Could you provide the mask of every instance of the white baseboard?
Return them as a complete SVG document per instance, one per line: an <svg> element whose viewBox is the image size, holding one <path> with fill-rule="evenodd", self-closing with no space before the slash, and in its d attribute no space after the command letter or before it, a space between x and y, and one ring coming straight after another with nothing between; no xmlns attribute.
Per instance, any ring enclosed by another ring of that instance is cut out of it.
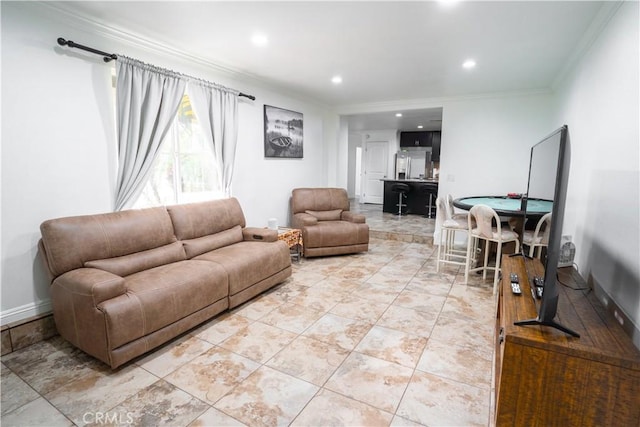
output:
<svg viewBox="0 0 640 427"><path fill-rule="evenodd" d="M0 325L3 326L16 322L40 315L52 312L51 300L46 300L44 301L39 301L0 312Z"/></svg>

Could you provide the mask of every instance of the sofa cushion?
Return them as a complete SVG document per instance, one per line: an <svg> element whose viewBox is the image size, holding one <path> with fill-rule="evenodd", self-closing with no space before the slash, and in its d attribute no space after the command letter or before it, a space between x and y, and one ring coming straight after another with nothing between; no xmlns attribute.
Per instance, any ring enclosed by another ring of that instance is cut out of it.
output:
<svg viewBox="0 0 640 427"><path fill-rule="evenodd" d="M85 267L103 270L119 276L127 276L144 270L187 259L181 242L174 242L174 243L157 248L131 254L113 258L89 261L85 263Z"/></svg>
<svg viewBox="0 0 640 427"><path fill-rule="evenodd" d="M153 332L228 296L228 283L226 271L219 265L210 262L187 260L156 267L125 277L126 294L103 302L99 305L99 309L105 313L110 350Z"/></svg>
<svg viewBox="0 0 640 427"><path fill-rule="evenodd" d="M369 239L368 225L364 224L353 223L345 221L319 221L317 225L303 228L303 239L305 246L314 248L321 247L329 247L362 244L367 244Z"/></svg>
<svg viewBox="0 0 640 427"><path fill-rule="evenodd" d="M283 241L271 242L262 242L244 241L239 243L221 248L198 256L193 260L206 260L220 265L226 270L229 280L229 294L233 295L285 269L291 265L290 253L287 246Z"/></svg>
<svg viewBox="0 0 640 427"><path fill-rule="evenodd" d="M56 277L70 270L84 267L85 262L94 260L112 258L161 247L176 241L171 220L164 206L146 209L123 211L103 214L69 217L49 220L42 223L40 228L48 266L52 276Z"/></svg>
<svg viewBox="0 0 640 427"><path fill-rule="evenodd" d="M331 221L340 220L342 211L341 209L336 209L334 210L322 211L318 211L306 210L305 212L315 217L320 221Z"/></svg>
<svg viewBox="0 0 640 427"><path fill-rule="evenodd" d="M166 208L170 216L175 232L176 237L180 240L186 240L193 239L218 233L232 228L236 226L245 227L245 218L243 212L237 199L233 198L215 200L204 202L170 206Z"/></svg>
<svg viewBox="0 0 640 427"><path fill-rule="evenodd" d="M242 229L238 224L232 228L214 234L193 239L184 240L182 241L187 257L190 259L201 254L229 245L243 241L243 233Z"/></svg>

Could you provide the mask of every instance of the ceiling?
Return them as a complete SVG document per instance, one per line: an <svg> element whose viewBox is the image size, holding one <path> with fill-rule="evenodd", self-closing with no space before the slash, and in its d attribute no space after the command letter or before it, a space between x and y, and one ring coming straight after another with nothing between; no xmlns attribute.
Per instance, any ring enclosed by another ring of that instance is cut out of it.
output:
<svg viewBox="0 0 640 427"><path fill-rule="evenodd" d="M183 52L213 66L281 88L287 92L334 107L418 99L471 96L488 93L544 90L550 88L573 58L604 2L580 1L419 2L381 1L329 2L291 1L287 2L149 1L133 2L81 1L55 3L54 5L139 39ZM434 111L424 110L424 115L410 121L421 109L403 116L402 126L416 126L418 120L432 125ZM267 36L268 44L256 47L250 39L257 33ZM461 64L471 57L478 65L473 69L464 69ZM370 116L354 118L353 124L359 126ZM341 84L333 84L330 79L339 74L343 80ZM379 116L371 122L375 124L389 117ZM94 46L109 51L108 46Z"/></svg>

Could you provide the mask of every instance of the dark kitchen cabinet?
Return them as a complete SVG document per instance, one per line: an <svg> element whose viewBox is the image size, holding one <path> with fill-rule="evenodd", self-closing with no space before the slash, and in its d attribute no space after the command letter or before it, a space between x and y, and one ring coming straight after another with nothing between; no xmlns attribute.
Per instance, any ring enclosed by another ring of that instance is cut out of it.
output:
<svg viewBox="0 0 640 427"><path fill-rule="evenodd" d="M406 131L400 133L400 147L430 147L432 142L431 140L432 132L426 131Z"/></svg>
<svg viewBox="0 0 640 427"><path fill-rule="evenodd" d="M433 131L432 134L432 153L431 160L434 162L439 162L440 160L441 137L441 132L439 131Z"/></svg>

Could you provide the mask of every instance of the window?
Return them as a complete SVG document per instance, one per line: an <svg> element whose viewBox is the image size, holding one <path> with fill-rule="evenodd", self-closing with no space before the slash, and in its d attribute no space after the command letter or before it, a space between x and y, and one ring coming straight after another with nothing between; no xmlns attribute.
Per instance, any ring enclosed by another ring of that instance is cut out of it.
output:
<svg viewBox="0 0 640 427"><path fill-rule="evenodd" d="M152 167L152 172L144 189L134 206L136 208L186 203L221 198L225 197L220 187L220 175L214 157L212 147L207 143L191 105L188 94L184 94L177 115L161 146L160 151Z"/></svg>

